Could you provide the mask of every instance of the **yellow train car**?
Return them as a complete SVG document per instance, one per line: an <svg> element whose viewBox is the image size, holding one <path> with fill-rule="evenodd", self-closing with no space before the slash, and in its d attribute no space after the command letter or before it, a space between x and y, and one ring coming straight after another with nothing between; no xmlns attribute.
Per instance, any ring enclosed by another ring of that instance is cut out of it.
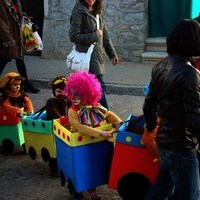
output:
<svg viewBox="0 0 200 200"><path fill-rule="evenodd" d="M27 117L22 120L23 128L24 132L25 146L26 151L33 160L35 160L39 155L44 161L49 163L49 167L51 171L52 172L56 173L57 171L56 149L55 140L55 136L53 132L53 121L51 120L45 120L46 113L44 110L44 112L40 117L40 118L35 119L36 115L36 114L31 115Z"/></svg>

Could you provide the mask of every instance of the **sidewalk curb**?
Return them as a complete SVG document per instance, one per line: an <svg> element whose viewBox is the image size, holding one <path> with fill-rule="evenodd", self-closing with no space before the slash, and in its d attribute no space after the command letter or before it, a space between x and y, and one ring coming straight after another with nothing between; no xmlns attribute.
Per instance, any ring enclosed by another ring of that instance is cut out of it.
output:
<svg viewBox="0 0 200 200"><path fill-rule="evenodd" d="M127 95L136 96L144 96L144 87L146 86L138 85L134 86L130 85L116 84L108 84L110 83L106 84L106 93L109 94Z"/></svg>
<svg viewBox="0 0 200 200"><path fill-rule="evenodd" d="M144 96L144 85L135 85L121 84L106 83L106 94L113 94L122 95L139 96ZM50 81L44 80L31 80L36 86L36 87L40 88L51 89L48 86L48 82Z"/></svg>

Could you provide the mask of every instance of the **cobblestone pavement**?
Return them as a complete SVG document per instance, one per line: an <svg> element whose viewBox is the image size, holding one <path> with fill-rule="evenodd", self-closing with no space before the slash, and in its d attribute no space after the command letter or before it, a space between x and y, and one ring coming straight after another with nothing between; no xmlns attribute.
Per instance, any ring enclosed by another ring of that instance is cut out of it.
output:
<svg viewBox="0 0 200 200"><path fill-rule="evenodd" d="M67 191L66 187L61 187L60 181L59 177L50 177L48 167L46 163L40 159L33 160L27 155L22 153L22 148L18 148L10 155L3 155L0 151L0 200L73 200L73 198ZM141 110L144 98L144 97L131 96L119 95L107 95L108 103L109 101L110 108L124 120L130 113L141 114ZM102 200L121 200L117 192L108 188L106 184L97 188L97 192L102 198ZM46 99L50 97L50 90L42 89L39 94L30 94L31 97L35 106L35 111L43 106ZM84 199L89 200L88 194L84 192Z"/></svg>

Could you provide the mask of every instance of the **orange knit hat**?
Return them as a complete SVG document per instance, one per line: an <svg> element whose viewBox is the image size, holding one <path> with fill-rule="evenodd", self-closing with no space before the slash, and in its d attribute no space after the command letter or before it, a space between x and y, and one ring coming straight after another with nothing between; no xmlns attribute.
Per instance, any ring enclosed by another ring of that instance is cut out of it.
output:
<svg viewBox="0 0 200 200"><path fill-rule="evenodd" d="M8 72L10 73L5 74L2 78L0 82L0 88L4 89L5 88L11 83L15 80L19 80L23 81L25 79L22 77L17 73L13 72Z"/></svg>

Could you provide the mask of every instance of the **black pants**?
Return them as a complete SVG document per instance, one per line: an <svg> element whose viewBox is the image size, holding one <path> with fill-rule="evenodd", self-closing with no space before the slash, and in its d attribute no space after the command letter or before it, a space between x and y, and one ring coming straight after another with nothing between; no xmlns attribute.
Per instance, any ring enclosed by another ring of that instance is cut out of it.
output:
<svg viewBox="0 0 200 200"><path fill-rule="evenodd" d="M26 67L23 59L15 59L16 63L17 69L20 75L21 76L27 79L28 79L28 77ZM8 59L0 58L0 75L1 75L7 63L11 61L12 60Z"/></svg>
<svg viewBox="0 0 200 200"><path fill-rule="evenodd" d="M100 75L98 75L96 76L99 81L101 84L102 92L102 96L100 100L101 105L108 109L109 111L109 108L106 97L105 93L106 89L106 87L103 76L101 73Z"/></svg>

